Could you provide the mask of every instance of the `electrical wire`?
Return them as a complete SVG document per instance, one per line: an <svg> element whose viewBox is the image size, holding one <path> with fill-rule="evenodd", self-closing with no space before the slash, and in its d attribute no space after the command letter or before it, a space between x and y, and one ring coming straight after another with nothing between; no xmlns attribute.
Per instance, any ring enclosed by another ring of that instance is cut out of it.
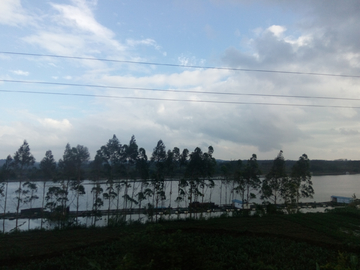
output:
<svg viewBox="0 0 360 270"><path fill-rule="evenodd" d="M16 83L33 84L53 85L60 86L86 87L95 88L121 89L126 90L152 91L161 92L183 93L200 94L224 95L235 96L246 96L267 97L290 98L313 99L339 100L354 101L360 101L360 98L350 98L336 97L314 96L309 96L289 95L267 94L244 93L224 92L199 91L195 91L174 89L169 89L147 88L137 87L115 86L100 85L84 84L62 83L55 82L35 81L18 80L14 80L0 79L0 82Z"/></svg>
<svg viewBox="0 0 360 270"><path fill-rule="evenodd" d="M68 59L87 60L109 62L134 64L149 65L186 68L203 69L225 70L234 71L253 72L272 73L287 74L300 75L323 76L337 77L356 78L360 78L360 75L337 74L325 73L308 72L288 71L278 70L258 69L238 68L224 67L206 66L190 65L172 64L168 63L146 62L139 61L121 60L110 59L98 58L85 57L71 56L58 55L46 54L26 53L18 52L0 51L1 54L31 56L42 57L63 58Z"/></svg>
<svg viewBox="0 0 360 270"><path fill-rule="evenodd" d="M327 105L305 104L301 104L279 103L272 103L250 102L226 101L202 100L173 99L158 98L140 97L126 97L107 95L84 94L74 93L49 92L32 91L12 90L8 90L0 89L0 92L15 93L37 94L50 95L72 96L104 98L121 99L145 100L158 101L186 102L204 103L223 104L246 105L257 105L280 106L304 107L328 108L333 108L360 109L360 106L353 106L331 105Z"/></svg>

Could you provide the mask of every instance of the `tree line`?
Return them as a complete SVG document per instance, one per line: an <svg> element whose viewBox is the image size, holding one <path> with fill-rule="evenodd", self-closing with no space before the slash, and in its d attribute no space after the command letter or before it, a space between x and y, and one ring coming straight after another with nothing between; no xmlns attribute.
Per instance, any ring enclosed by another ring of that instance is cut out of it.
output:
<svg viewBox="0 0 360 270"><path fill-rule="evenodd" d="M289 210L294 208L301 198L310 197L315 193L312 187L310 168L310 161L305 153L293 165L289 174L286 170L285 161L282 150L274 160L268 173L261 179L261 172L255 153L246 161L241 160L224 163L218 166L213 156L214 150L210 145L205 153L197 146L192 153L187 149L180 150L177 146L167 151L164 142L160 139L149 158L144 148L139 147L133 135L128 144L121 144L115 134L110 140L97 151L94 160L90 161L90 155L87 147L80 145L73 147L67 144L62 158L56 162L50 149L46 152L38 167L34 166L36 160L31 153L29 145L26 140L13 156L9 155L1 168L0 175L0 205L6 214L7 188L9 180L16 180L19 184L15 192L16 212L18 217L20 209L25 205L31 208L34 201L40 199L42 203L42 209L49 209L51 213L56 213L60 226L68 215L70 193L75 197L75 209L78 214L81 196L85 195L84 179L93 180L92 195L92 210L96 216L101 209L107 209L109 222L112 206L116 205L116 210L120 209L120 202L123 209L146 208L152 210L159 208L168 199L170 203L168 207L172 207L171 202L175 200L178 208L181 202L192 204L197 201L204 202L205 190L210 190L210 202L216 179L220 185L220 202L230 203L235 194L239 194L243 202L247 204L258 196L266 203L277 204L281 201L287 205ZM39 184L35 180L43 180L43 194L37 194ZM177 191L173 193L172 184L177 181ZM223 188L225 192L225 198L221 198ZM46 190L46 183L52 183ZM19 221L16 217L16 229ZM94 226L98 218L94 218ZM168 187L170 192L166 193Z"/></svg>

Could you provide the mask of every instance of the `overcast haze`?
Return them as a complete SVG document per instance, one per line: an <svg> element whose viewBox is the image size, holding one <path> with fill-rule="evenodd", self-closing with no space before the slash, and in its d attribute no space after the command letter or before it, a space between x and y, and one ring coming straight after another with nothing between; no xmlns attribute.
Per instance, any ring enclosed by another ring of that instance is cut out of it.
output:
<svg viewBox="0 0 360 270"><path fill-rule="evenodd" d="M38 162L43 158L46 150L52 150L57 160L61 158L67 143L73 146L80 144L89 148L91 156L115 134L124 145L134 133L139 146L145 148L150 156L158 140L162 138L168 150L176 147L192 150L199 145L205 152L211 144L214 148L214 156L219 159L249 159L254 152L261 159L273 159L281 149L286 159L298 159L304 152L312 159L360 159L360 103L359 99L360 65L360 0L338 1L333 0L313 1L240 1L233 0L113 1L62 0L58 1L0 0L0 52L8 52L54 55L184 65L188 67L151 65L9 54L0 53L0 159L14 153L26 138ZM244 69L351 75L355 77L321 76L189 67L189 66L224 67ZM10 92L3 90L56 93L83 94L91 96L68 96ZM138 99L105 98L98 95L125 97L188 100L190 102ZM66 84L79 84L84 86L29 84L13 81L30 81ZM136 90L132 88L172 89L190 92ZM290 97L290 96L350 98L349 100ZM115 86L124 88L96 88L83 85ZM225 95L220 93L257 94L259 96L239 95ZM230 101L234 104L190 101ZM257 103L269 103L274 105L261 105ZM199 92L217 92L212 94Z"/></svg>

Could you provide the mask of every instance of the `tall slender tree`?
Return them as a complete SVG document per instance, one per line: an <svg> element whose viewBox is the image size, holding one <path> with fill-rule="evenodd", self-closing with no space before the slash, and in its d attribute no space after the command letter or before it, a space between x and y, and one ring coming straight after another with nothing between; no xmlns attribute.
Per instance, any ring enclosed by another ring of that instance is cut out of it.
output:
<svg viewBox="0 0 360 270"><path fill-rule="evenodd" d="M106 145L102 146L97 152L95 159L103 160L102 161L103 174L106 179L106 192L103 193L103 199L107 201L108 209L108 216L107 218L109 226L110 222L111 205L115 198L120 195L116 191L116 184L121 184L115 182L116 179L119 179L120 175L123 170L122 170L123 148L121 144L116 135L113 135L112 139L109 140ZM117 209L118 211L118 204Z"/></svg>
<svg viewBox="0 0 360 270"><path fill-rule="evenodd" d="M144 148L140 148L138 152L138 154L136 162L136 168L138 176L141 179L140 190L137 195L137 200L139 204L139 220L140 218L140 210L142 205L142 201L146 200L150 194L147 192L145 192L148 185L149 171L149 167L148 158L146 154L146 150Z"/></svg>
<svg viewBox="0 0 360 270"><path fill-rule="evenodd" d="M33 182L28 181L23 184L23 194L25 195L24 200L24 204L29 204L30 208L32 208L32 206L33 202L39 198L36 194L38 190L38 188L37 184ZM30 231L30 217L28 220L28 228Z"/></svg>
<svg viewBox="0 0 360 270"><path fill-rule="evenodd" d="M11 156L12 155L8 155L5 162L2 167L1 169L2 181L7 184L5 184L4 199L3 213L5 217L6 212L7 204L8 185L9 179L14 173L13 168L13 160ZM5 231L5 218L3 218L3 234Z"/></svg>
<svg viewBox="0 0 360 270"><path fill-rule="evenodd" d="M158 208L159 201L163 202L166 198L165 191L164 192L165 171L166 153L166 149L165 145L162 140L159 140L156 147L153 150L151 161L154 165L155 166L155 170L152 175L152 180L153 190L155 202L155 207ZM156 215L156 221L157 219L157 213Z"/></svg>
<svg viewBox="0 0 360 270"><path fill-rule="evenodd" d="M69 201L68 197L69 195L69 191L71 187L71 181L74 181L76 178L76 165L74 153L69 143L66 144L63 156L63 158L59 160L58 165L60 176L59 180L61 187L64 191L60 193L66 197L66 198L62 199L62 213L65 217L67 215L67 211L68 207L67 202Z"/></svg>
<svg viewBox="0 0 360 270"><path fill-rule="evenodd" d="M18 220L20 207L24 202L24 197L27 193L24 189L23 191L22 185L23 181L27 181L29 178L29 173L31 170L35 162L35 159L32 154L31 154L29 145L26 140L25 140L20 148L15 152L14 157L14 170L17 175L17 177L19 181L19 188L15 191L16 197L15 196L16 202L16 214L17 212L16 221L16 225L15 229L17 230L18 228Z"/></svg>
<svg viewBox="0 0 360 270"><path fill-rule="evenodd" d="M128 145L124 145L124 148L123 153L124 151L123 159L125 163L127 175L129 179L132 179L132 191L131 198L127 193L127 191L130 186L131 185L125 185L126 193L124 199L125 199L125 203L127 206L127 201L130 201L130 208L132 211L133 203L138 204L138 202L135 198L135 192L137 188L136 183L136 162L139 154L138 151L138 146L134 135L133 134Z"/></svg>
<svg viewBox="0 0 360 270"><path fill-rule="evenodd" d="M42 207L44 210L45 201L45 197L46 185L47 181L54 180L54 179L56 172L56 162L54 158L51 150L47 150L49 151L46 151L45 156L40 163L40 169L42 173L43 187ZM42 211L41 226L41 230L43 226L43 210Z"/></svg>
<svg viewBox="0 0 360 270"><path fill-rule="evenodd" d="M186 203L187 191L188 183L185 177L184 178L185 174L188 163L189 154L189 150L187 149L183 149L183 150L179 157L179 170L178 189L178 193L177 197L175 201L177 202L177 206L179 209L181 201L185 201L185 205Z"/></svg>
<svg viewBox="0 0 360 270"><path fill-rule="evenodd" d="M247 162L244 169L243 174L245 188L246 196L246 205L247 207L251 199L255 199L257 194L253 193L258 190L261 186L261 181L260 179L261 171L258 164L256 154L253 154L252 156Z"/></svg>
<svg viewBox="0 0 360 270"><path fill-rule="evenodd" d="M188 179L189 189L189 196L190 204L195 200L197 200L199 196L203 197L204 195L202 191L205 184L205 179L209 179L212 175L216 164L216 162L212 155L214 151L212 146L209 146L208 151L209 152L203 153L199 147L196 147L194 151L190 155L189 163L186 169L186 178Z"/></svg>
<svg viewBox="0 0 360 270"><path fill-rule="evenodd" d="M101 218L101 214L99 210L102 206L103 206L104 202L101 196L103 192L103 189L100 184L99 181L103 176L103 162L104 162L101 156L101 155L96 154L96 155L94 159L91 163L90 165L92 178L92 181L94 181L94 186L93 186L91 191L93 195L93 203L92 207L93 215L93 226L97 226L96 225L97 220Z"/></svg>
<svg viewBox="0 0 360 270"><path fill-rule="evenodd" d="M283 156L283 151L280 151L276 158L274 160L271 168L269 173L268 173L263 181L261 191L263 199L268 199L276 205L281 197L281 193L287 180L287 176L285 168L285 160Z"/></svg>
<svg viewBox="0 0 360 270"><path fill-rule="evenodd" d="M85 164L89 162L90 156L89 152L87 147L81 145L77 145L77 147L72 149L75 166L76 176L76 180L72 182L72 190L75 192L76 196L76 223L78 223L78 214L79 210L80 196L83 196L85 193L85 188L84 188L82 176L83 172L82 168Z"/></svg>
<svg viewBox="0 0 360 270"><path fill-rule="evenodd" d="M294 191L294 195L296 202L296 206L298 209L298 205L300 198L312 198L314 193L314 190L312 186L311 176L310 169L310 161L307 155L303 153L303 155L299 157L299 159L293 166L291 170L291 179L290 179L293 186Z"/></svg>

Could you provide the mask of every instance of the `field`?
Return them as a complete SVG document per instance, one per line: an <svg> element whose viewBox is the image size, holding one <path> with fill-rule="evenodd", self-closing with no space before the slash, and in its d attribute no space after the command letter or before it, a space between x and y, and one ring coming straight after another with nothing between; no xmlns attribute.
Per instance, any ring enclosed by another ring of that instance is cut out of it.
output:
<svg viewBox="0 0 360 270"><path fill-rule="evenodd" d="M208 220L187 220L161 221L155 224L142 224L136 223L105 228L69 228L65 230L43 231L32 231L0 235L0 269L318 269L360 269L356 254L360 254L360 210L345 208L331 211L327 213L313 213L288 215L277 214L260 217L247 217L243 216L215 218Z"/></svg>

